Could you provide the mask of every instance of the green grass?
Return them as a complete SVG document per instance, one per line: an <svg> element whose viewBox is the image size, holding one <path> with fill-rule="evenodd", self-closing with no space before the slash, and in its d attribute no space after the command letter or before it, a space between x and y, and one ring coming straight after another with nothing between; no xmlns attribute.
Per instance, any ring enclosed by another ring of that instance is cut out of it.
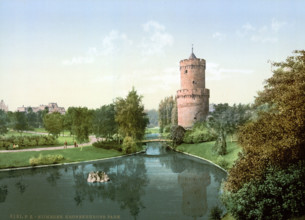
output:
<svg viewBox="0 0 305 220"><path fill-rule="evenodd" d="M32 157L38 157L41 153L43 156L48 155L57 155L59 154L64 156L64 161L63 159L62 163L77 162L107 158L124 155L122 153L115 150L107 150L99 148L95 148L91 146L87 146L89 147L84 147L74 148L62 150L57 150L30 152L22 152L4 153L0 153L0 169L7 168L12 168L30 166L29 159Z"/></svg>
<svg viewBox="0 0 305 220"><path fill-rule="evenodd" d="M145 133L148 134L155 133L159 133L159 127L154 127L152 128L146 128Z"/></svg>
<svg viewBox="0 0 305 220"><path fill-rule="evenodd" d="M220 156L215 153L214 153L212 149L215 143L215 141L211 141L213 142L207 142L196 144L184 144L177 146L177 150L189 153L209 160L215 163L219 163ZM236 142L233 142L227 141L227 149L228 153L226 155L222 156L223 160L227 161L228 163L228 168L231 168L234 162L238 157L238 153L242 150L241 149Z"/></svg>

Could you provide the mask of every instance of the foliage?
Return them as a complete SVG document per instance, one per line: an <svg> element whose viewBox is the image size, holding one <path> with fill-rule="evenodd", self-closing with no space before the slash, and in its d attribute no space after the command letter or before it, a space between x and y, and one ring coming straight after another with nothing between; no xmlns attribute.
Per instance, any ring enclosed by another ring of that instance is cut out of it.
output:
<svg viewBox="0 0 305 220"><path fill-rule="evenodd" d="M46 114L43 119L45 129L51 134L57 138L62 130L63 130L63 116L58 112L54 112L50 114Z"/></svg>
<svg viewBox="0 0 305 220"><path fill-rule="evenodd" d="M6 134L8 131L7 127L8 125L8 120L9 120L5 112L4 111L0 109L0 135Z"/></svg>
<svg viewBox="0 0 305 220"><path fill-rule="evenodd" d="M286 169L282 169L278 167L269 167L266 172L260 180L251 180L250 182L246 183L236 192L225 191L222 197L224 203L228 211L237 219L288 219L292 217L297 217L305 214L305 162L303 161L290 166Z"/></svg>
<svg viewBox="0 0 305 220"><path fill-rule="evenodd" d="M37 158L35 157L30 158L29 161L29 162L31 166L42 165L55 164L59 163L64 160L64 157L61 155L44 155L44 157L41 153Z"/></svg>
<svg viewBox="0 0 305 220"><path fill-rule="evenodd" d="M57 144L57 140L52 136L48 136L44 135L41 136L35 135L31 136L13 136L0 138L0 148L11 149L14 144L19 146L20 148L27 147L44 146L48 146Z"/></svg>
<svg viewBox="0 0 305 220"><path fill-rule="evenodd" d="M116 114L115 116L115 120L118 124L119 128L119 133L124 137L130 136L134 139L141 140L144 136L146 127L148 123L148 119L144 110L144 106L142 103L142 96L139 96L134 88L128 93L125 99L121 98L117 98L115 105Z"/></svg>
<svg viewBox="0 0 305 220"><path fill-rule="evenodd" d="M85 107L69 107L67 113L65 117L65 121L64 125L69 131L75 135L76 135L76 139L80 142L88 141L89 139L89 135L92 131L92 121L94 112Z"/></svg>
<svg viewBox="0 0 305 220"><path fill-rule="evenodd" d="M211 220L221 220L222 212L223 212L221 208L219 206L216 206L212 207L210 211L209 218Z"/></svg>
<svg viewBox="0 0 305 220"><path fill-rule="evenodd" d="M134 153L137 152L137 144L135 140L133 140L135 139L129 136L126 136L123 141L122 148L123 152L126 154Z"/></svg>
<svg viewBox="0 0 305 220"><path fill-rule="evenodd" d="M148 128L150 128L157 127L158 125L158 111L154 110L156 109L150 109L152 110L148 110L146 113L149 120Z"/></svg>
<svg viewBox="0 0 305 220"><path fill-rule="evenodd" d="M122 146L116 142L114 141L99 141L94 143L93 142L93 146L97 148L110 149L119 150L117 151L122 151Z"/></svg>
<svg viewBox="0 0 305 220"><path fill-rule="evenodd" d="M232 191L236 191L241 188L245 183L262 178L262 177L267 166L274 165L284 168L290 164L305 159L305 93L305 51L296 51L296 56L290 57L284 62L273 64L276 68L272 77L267 80L264 90L260 92L255 101L257 106L263 105L268 107L258 114L257 118L241 128L238 136L239 142L242 145L243 151L237 164L231 170L226 185L226 189Z"/></svg>
<svg viewBox="0 0 305 220"><path fill-rule="evenodd" d="M14 113L14 129L19 132L21 132L28 129L28 123L27 119L26 114L25 112L18 112L18 111Z"/></svg>
<svg viewBox="0 0 305 220"><path fill-rule="evenodd" d="M226 170L229 168L229 162L222 156L218 156L217 161L216 159L216 164L217 164L221 167Z"/></svg>
<svg viewBox="0 0 305 220"><path fill-rule="evenodd" d="M36 113L32 111L34 110L31 107L27 109L27 113L26 114L29 127L30 130L34 129L32 128L37 128L38 126L38 117Z"/></svg>
<svg viewBox="0 0 305 220"><path fill-rule="evenodd" d="M206 122L198 122L196 123L195 123L192 129L186 131L183 141L185 143L198 143L216 140L217 136L217 135L213 130L209 128Z"/></svg>
<svg viewBox="0 0 305 220"><path fill-rule="evenodd" d="M159 113L159 122L160 132L163 133L165 127L168 126L170 127L172 123L172 115L173 109L176 104L176 102L173 97L174 96L168 96L170 97L165 97L159 104L158 115Z"/></svg>
<svg viewBox="0 0 305 220"><path fill-rule="evenodd" d="M184 133L185 135L185 130L182 126L174 125L176 126L172 126L171 130L170 137L173 141L173 143L174 147L183 143Z"/></svg>
<svg viewBox="0 0 305 220"><path fill-rule="evenodd" d="M105 105L98 109L96 109L93 115L93 121L92 119L93 126L93 130L94 134L98 137L104 137L108 138L117 133L118 129L117 123L115 121L115 109L114 104L109 104L111 105Z"/></svg>
<svg viewBox="0 0 305 220"><path fill-rule="evenodd" d="M215 144L215 151L222 155L226 154L226 138L228 134L234 135L239 126L243 125L251 116L250 111L250 107L247 105L242 105L242 104L230 106L226 103L224 104L219 104L214 106L214 110L211 114L208 119L208 125L218 134L218 138Z"/></svg>

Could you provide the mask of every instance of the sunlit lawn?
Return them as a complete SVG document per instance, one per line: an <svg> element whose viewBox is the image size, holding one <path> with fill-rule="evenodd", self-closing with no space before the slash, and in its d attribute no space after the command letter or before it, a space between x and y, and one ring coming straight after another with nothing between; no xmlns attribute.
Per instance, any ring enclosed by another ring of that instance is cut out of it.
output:
<svg viewBox="0 0 305 220"><path fill-rule="evenodd" d="M215 141L211 141L213 142L207 142L196 144L184 144L177 146L177 150L189 153L197 156L202 157L216 163L219 158L219 156L215 153L212 150L215 143ZM233 142L227 141L227 149L228 153L226 155L222 156L229 164L229 168L231 167L238 156L238 154L241 150L240 146L235 142Z"/></svg>
<svg viewBox="0 0 305 220"><path fill-rule="evenodd" d="M83 147L67 149L58 150L40 151L22 152L4 153L0 153L0 168L8 168L19 167L30 166L29 161L30 157L38 157L40 153L44 156L49 154L52 155L60 154L64 156L64 161L61 163L76 162L94 160L124 155L120 152L115 150L107 150L100 148L96 148L92 146L87 147Z"/></svg>

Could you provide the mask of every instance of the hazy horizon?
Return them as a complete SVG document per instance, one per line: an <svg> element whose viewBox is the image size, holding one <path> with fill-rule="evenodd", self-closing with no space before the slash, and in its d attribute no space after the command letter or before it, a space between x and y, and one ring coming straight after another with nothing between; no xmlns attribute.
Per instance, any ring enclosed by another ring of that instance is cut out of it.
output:
<svg viewBox="0 0 305 220"><path fill-rule="evenodd" d="M195 56L206 60L206 88L210 89L210 103L252 103L258 91L263 89L264 81L272 75L270 61L284 61L295 50L304 49L305 29L303 28L305 21L305 2L301 1L220 1L173 1L148 1L130 0L126 1L62 0L22 0L1 0L0 5L0 100L4 100L10 111L15 111L17 107L46 105L51 102L56 102L60 107L85 106L89 108L97 108L103 105L112 103L116 97L125 97L133 86L143 98L145 109L157 109L160 101L166 96L175 95L180 86L179 60L188 59L193 43Z"/></svg>

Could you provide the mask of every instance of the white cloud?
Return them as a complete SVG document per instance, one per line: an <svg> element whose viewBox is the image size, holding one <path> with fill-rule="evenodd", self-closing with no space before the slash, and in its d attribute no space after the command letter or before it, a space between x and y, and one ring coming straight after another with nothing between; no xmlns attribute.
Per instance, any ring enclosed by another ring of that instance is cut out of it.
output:
<svg viewBox="0 0 305 220"><path fill-rule="evenodd" d="M277 33L285 24L286 26L286 22L280 22L277 20L273 18L270 24L256 27L249 23L242 25L242 27L236 31L237 36L241 38L245 38L249 39L253 42L262 43L276 43L279 41Z"/></svg>
<svg viewBox="0 0 305 220"><path fill-rule="evenodd" d="M221 68L219 64L211 62L209 62L208 64L207 62L206 76L206 80L209 80L214 81L226 79L234 77L241 75L249 75L255 72L253 71L255 70L239 69L235 69Z"/></svg>
<svg viewBox="0 0 305 220"><path fill-rule="evenodd" d="M286 22L281 22L277 20L274 18L272 20L271 26L272 30L276 32L280 30L280 29L286 25Z"/></svg>
<svg viewBox="0 0 305 220"><path fill-rule="evenodd" d="M226 39L226 34L223 34L219 32L215 32L212 36L213 38L221 41Z"/></svg>
<svg viewBox="0 0 305 220"><path fill-rule="evenodd" d="M161 54L164 52L165 47L170 46L173 44L174 40L173 36L167 32L165 26L162 25L155 21L149 21L143 25L143 29L146 35L142 40L140 47L142 50L142 54L148 56L152 55Z"/></svg>
<svg viewBox="0 0 305 220"><path fill-rule="evenodd" d="M73 58L62 61L62 64L65 65L87 64L90 64L96 61L96 57L103 56L107 56L112 54L119 53L127 44L127 46L132 45L132 41L128 39L127 35L116 30L111 30L102 40L102 42L101 47L89 47L87 51L84 55L80 56L73 57Z"/></svg>

